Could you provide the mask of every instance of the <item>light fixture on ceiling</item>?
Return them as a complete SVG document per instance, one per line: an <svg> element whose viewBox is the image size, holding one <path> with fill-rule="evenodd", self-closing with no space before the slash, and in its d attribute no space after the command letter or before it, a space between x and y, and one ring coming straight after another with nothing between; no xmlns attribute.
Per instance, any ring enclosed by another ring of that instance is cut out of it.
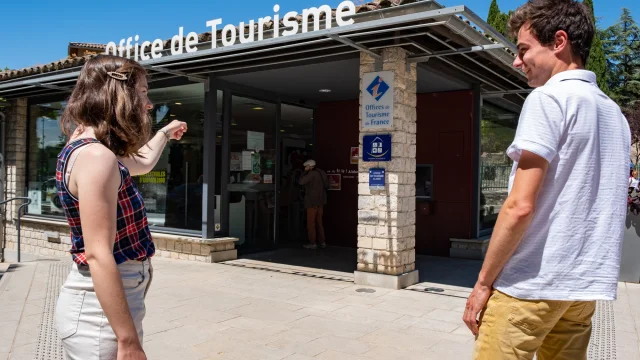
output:
<svg viewBox="0 0 640 360"><path fill-rule="evenodd" d="M255 110L264 110L264 108L259 106L256 106L251 109Z"/></svg>
<svg viewBox="0 0 640 360"><path fill-rule="evenodd" d="M283 133L286 131L283 129L282 129L279 131Z"/></svg>
<svg viewBox="0 0 640 360"><path fill-rule="evenodd" d="M326 93L328 93L332 91L329 89L320 89L319 92Z"/></svg>
<svg viewBox="0 0 640 360"><path fill-rule="evenodd" d="M182 103L180 102L175 102L175 105L182 105Z"/></svg>
<svg viewBox="0 0 640 360"><path fill-rule="evenodd" d="M177 115L174 114L170 114L170 117L174 117Z"/></svg>

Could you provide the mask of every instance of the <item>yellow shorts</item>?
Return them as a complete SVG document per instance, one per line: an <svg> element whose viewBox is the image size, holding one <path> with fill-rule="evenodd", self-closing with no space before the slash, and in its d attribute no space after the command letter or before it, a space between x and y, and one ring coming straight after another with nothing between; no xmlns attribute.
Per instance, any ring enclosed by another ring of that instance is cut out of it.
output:
<svg viewBox="0 0 640 360"><path fill-rule="evenodd" d="M473 358L477 360L524 359L533 359L535 353L538 360L586 360L588 346L592 328L591 319L595 310L595 301L569 301L525 300L517 299L493 289L487 304L480 315L480 326L478 336L476 340Z"/></svg>

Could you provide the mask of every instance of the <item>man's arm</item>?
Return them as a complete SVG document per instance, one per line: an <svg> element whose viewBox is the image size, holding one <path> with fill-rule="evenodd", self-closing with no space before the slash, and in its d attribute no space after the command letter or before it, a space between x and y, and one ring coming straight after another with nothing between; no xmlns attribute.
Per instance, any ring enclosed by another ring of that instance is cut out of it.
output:
<svg viewBox="0 0 640 360"><path fill-rule="evenodd" d="M311 181L310 172L311 171L305 171L299 179L299 185L303 185L302 186L306 185Z"/></svg>
<svg viewBox="0 0 640 360"><path fill-rule="evenodd" d="M522 151L511 192L503 205L497 219L486 256L476 284L467 302L463 319L474 335L478 334L477 316L485 305L490 295L493 284L499 274L516 249L531 221L536 207L536 201L547 171L548 163L544 158L528 151Z"/></svg>

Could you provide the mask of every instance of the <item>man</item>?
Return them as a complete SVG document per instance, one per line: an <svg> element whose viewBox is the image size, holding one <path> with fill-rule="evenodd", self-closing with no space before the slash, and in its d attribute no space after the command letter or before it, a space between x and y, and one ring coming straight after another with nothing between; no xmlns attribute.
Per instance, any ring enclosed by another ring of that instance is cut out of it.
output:
<svg viewBox="0 0 640 360"><path fill-rule="evenodd" d="M535 88L527 98L523 107L514 141L506 152L515 161L510 179L509 194L499 214L478 280L468 299L463 319L476 338L474 359L532 359L535 353L538 359L586 359L595 300L614 300L616 295L625 218L631 135L628 124L617 105L597 87L595 74L584 69L595 29L588 10L576 0L530 0L510 18L509 26L518 39L518 54L514 64L526 74L530 86Z"/></svg>
<svg viewBox="0 0 640 360"><path fill-rule="evenodd" d="M322 248L326 247L325 237L323 225L323 208L326 203L326 190L329 186L327 175L323 170L316 168L316 164L314 160L308 160L303 164L305 168L305 172L299 180L299 184L305 187L305 197L304 201L307 212L307 223L309 244L303 246L308 249L317 249L318 245Z"/></svg>

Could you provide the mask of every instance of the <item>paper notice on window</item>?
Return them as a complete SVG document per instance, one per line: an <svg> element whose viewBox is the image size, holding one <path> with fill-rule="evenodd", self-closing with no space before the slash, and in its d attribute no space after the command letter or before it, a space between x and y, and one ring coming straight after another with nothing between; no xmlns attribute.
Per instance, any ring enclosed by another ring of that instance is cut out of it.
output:
<svg viewBox="0 0 640 360"><path fill-rule="evenodd" d="M252 152L248 151L243 151L242 154L242 170L244 171L248 170L252 170Z"/></svg>
<svg viewBox="0 0 640 360"><path fill-rule="evenodd" d="M247 131L247 149L249 149L257 151L262 151L265 149L264 144L264 133L260 132L257 132Z"/></svg>
<svg viewBox="0 0 640 360"><path fill-rule="evenodd" d="M31 202L28 206L26 211L30 214L42 214L41 191L39 190L29 190L28 192L28 196L31 200ZM39 185L41 183L35 183Z"/></svg>
<svg viewBox="0 0 640 360"><path fill-rule="evenodd" d="M271 184L273 183L273 179L272 175L264 175L264 183L267 184Z"/></svg>
<svg viewBox="0 0 640 360"><path fill-rule="evenodd" d="M240 152L232 152L230 155L230 171L241 171L243 170L242 163L242 153Z"/></svg>

